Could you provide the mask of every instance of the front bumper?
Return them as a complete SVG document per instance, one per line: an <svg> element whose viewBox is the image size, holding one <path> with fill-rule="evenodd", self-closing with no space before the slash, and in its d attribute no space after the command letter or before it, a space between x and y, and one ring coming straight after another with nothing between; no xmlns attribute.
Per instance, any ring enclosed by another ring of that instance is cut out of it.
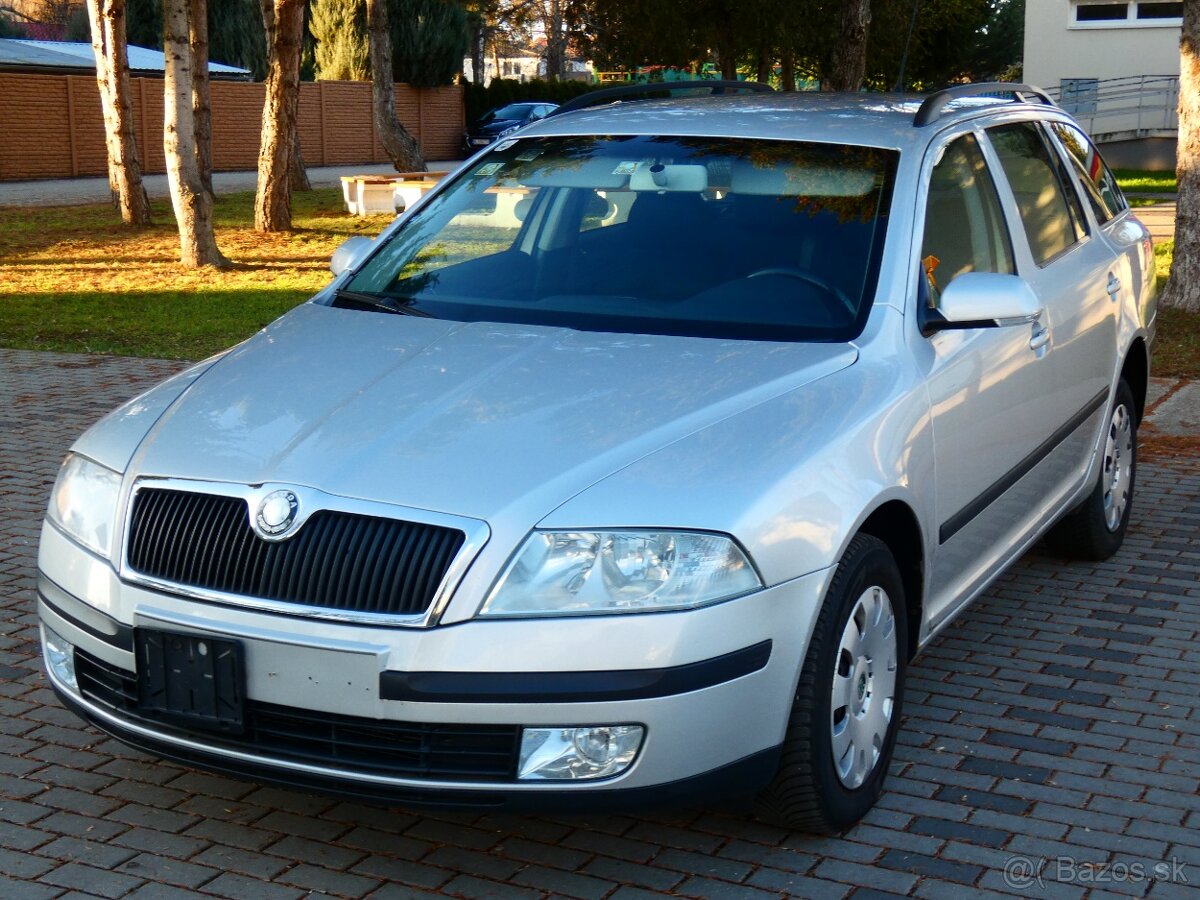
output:
<svg viewBox="0 0 1200 900"><path fill-rule="evenodd" d="M563 619L470 622L434 628L405 629L336 624L216 605L121 583L107 563L77 549L51 528L43 533L38 609L42 622L90 656L119 671L134 673L133 628L148 627L235 640L244 647L247 698L255 703L382 722L494 726L579 726L606 723L644 724L647 733L637 758L622 774L605 779L569 782L398 776L329 761L305 762L243 744L236 746L211 733L160 725L96 701L50 676L66 705L103 731L151 753L222 772L361 798L396 802L540 807L566 804L632 805L691 796L750 792L766 783L775 771L797 676L829 573L823 571L727 603L688 612Z"/></svg>

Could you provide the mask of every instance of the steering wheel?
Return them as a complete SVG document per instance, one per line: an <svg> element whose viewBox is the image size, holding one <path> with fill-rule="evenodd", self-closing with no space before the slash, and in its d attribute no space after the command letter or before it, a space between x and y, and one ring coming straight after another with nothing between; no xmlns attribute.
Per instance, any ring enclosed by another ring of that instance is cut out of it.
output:
<svg viewBox="0 0 1200 900"><path fill-rule="evenodd" d="M845 308L853 312L853 305L841 290L824 280L805 271L792 267L781 266L779 267L766 267L758 270L745 277L750 278L775 275L773 276L791 277L811 285L833 297Z"/></svg>

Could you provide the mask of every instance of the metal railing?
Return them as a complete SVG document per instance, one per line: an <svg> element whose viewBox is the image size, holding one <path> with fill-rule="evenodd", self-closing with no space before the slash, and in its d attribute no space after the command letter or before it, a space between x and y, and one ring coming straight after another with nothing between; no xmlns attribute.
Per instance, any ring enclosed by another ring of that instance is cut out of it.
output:
<svg viewBox="0 0 1200 900"><path fill-rule="evenodd" d="M1177 117L1179 80L1177 76L1145 75L1099 80L1081 79L1066 83L1062 87L1048 89L1047 93L1066 111L1072 114L1091 135L1124 132L1133 132L1139 136L1163 132L1175 132L1178 127Z"/></svg>

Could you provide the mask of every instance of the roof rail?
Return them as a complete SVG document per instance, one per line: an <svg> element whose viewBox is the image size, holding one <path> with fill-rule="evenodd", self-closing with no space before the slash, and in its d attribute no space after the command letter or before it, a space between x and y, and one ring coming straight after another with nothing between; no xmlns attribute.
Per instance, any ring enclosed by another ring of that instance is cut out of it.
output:
<svg viewBox="0 0 1200 900"><path fill-rule="evenodd" d="M658 99L664 95L668 97L678 93L708 89L710 95L743 92L774 92L770 86L759 82L726 80L698 80L664 83L650 83L621 86L584 93L552 111L545 118L610 102L622 102L641 99Z"/></svg>
<svg viewBox="0 0 1200 900"><path fill-rule="evenodd" d="M944 108L952 101L963 98L1001 94L1012 94L1018 102L1029 102L1030 97L1035 98L1045 105L1055 106L1054 101L1043 89L1029 85L999 82L983 82L970 84L958 85L935 92L925 98L914 118L913 127L921 127L931 124L939 119Z"/></svg>

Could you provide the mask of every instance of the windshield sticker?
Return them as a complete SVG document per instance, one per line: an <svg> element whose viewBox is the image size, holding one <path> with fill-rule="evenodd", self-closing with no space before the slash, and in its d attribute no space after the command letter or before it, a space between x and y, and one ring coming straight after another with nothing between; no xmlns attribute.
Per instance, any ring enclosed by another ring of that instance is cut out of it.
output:
<svg viewBox="0 0 1200 900"><path fill-rule="evenodd" d="M509 149L519 142L515 139L509 139L500 143L495 149L498 152L502 152Z"/></svg>
<svg viewBox="0 0 1200 900"><path fill-rule="evenodd" d="M506 165L502 162L492 162L479 167L475 175L484 176L490 176L499 172Z"/></svg>
<svg viewBox="0 0 1200 900"><path fill-rule="evenodd" d="M542 149L536 148L529 148L516 155L514 159L521 162L530 162L534 160L544 152Z"/></svg>
<svg viewBox="0 0 1200 900"><path fill-rule="evenodd" d="M631 175L635 172L639 164L639 161L623 161L613 170L612 174L620 176Z"/></svg>

